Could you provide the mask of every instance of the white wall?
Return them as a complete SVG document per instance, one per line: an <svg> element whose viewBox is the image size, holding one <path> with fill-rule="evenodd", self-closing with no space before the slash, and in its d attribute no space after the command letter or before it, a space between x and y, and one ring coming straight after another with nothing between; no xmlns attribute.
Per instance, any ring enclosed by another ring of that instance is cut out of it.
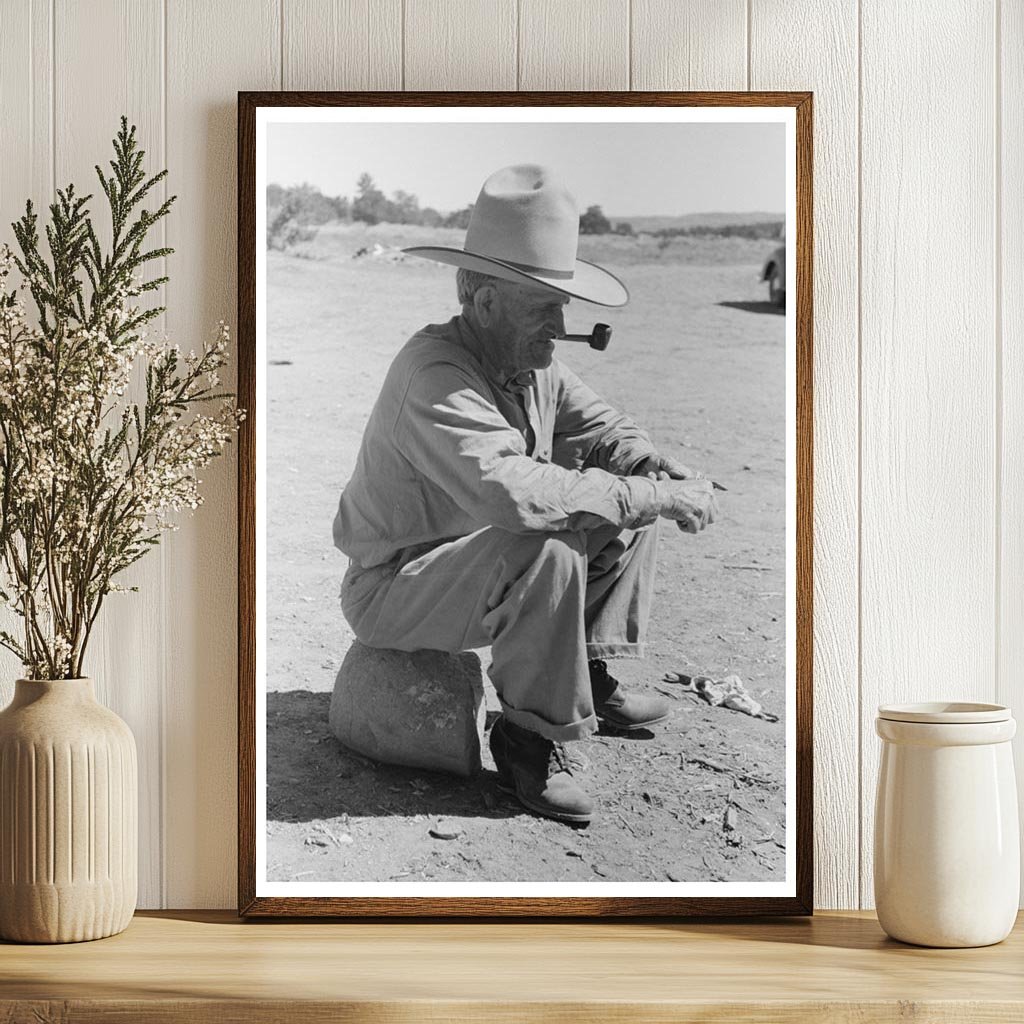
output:
<svg viewBox="0 0 1024 1024"><path fill-rule="evenodd" d="M47 203L55 184L91 185L122 111L137 124L152 167L168 166L177 203L162 232L172 247L165 328L186 347L235 315L235 92L244 89L811 89L815 103L816 885L819 907L870 906L871 822L877 751L872 721L878 702L950 695L1024 705L1024 132L1024 0L434 0L0 0L0 239L28 196ZM233 451L205 475L205 507L132 575L142 593L111 600L93 649L92 670L103 698L134 728L141 754L142 906L233 907L235 871L236 469ZM0 698L5 703L19 666L0 663Z"/></svg>

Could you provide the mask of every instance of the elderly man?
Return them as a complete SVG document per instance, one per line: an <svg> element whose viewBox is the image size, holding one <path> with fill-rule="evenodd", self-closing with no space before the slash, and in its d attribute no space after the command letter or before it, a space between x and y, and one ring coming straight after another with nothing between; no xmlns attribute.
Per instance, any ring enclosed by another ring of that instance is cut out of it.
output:
<svg viewBox="0 0 1024 1024"><path fill-rule="evenodd" d="M694 534L714 520L717 509L710 482L656 451L644 431L603 401L554 356L554 340L565 333L563 311L571 297L611 307L625 304L629 293L613 274L576 258L579 220L575 200L550 170L529 164L502 169L486 180L474 209L463 248L415 247L408 252L455 266L460 315L417 332L395 357L369 420L353 477L342 494L334 524L335 543L351 560L342 587L342 610L360 641L371 646L411 651L426 648L454 652L491 645L490 676L503 707L489 737L501 787L534 813L577 824L590 821L595 804L572 772L562 744L592 734L599 720L630 732L667 718L668 704L659 697L627 692L607 670L605 658L641 656L655 570L657 518L667 517Z"/></svg>

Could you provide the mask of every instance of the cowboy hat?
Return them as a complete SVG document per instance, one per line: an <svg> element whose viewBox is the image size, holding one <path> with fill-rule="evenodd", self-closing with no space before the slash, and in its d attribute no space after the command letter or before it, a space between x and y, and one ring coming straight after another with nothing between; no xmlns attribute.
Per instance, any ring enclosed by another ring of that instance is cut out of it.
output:
<svg viewBox="0 0 1024 1024"><path fill-rule="evenodd" d="M559 293L604 306L623 306L629 299L627 288L615 275L594 264L577 258L579 214L574 197L550 169L530 163L499 169L485 181L471 215L463 249L446 246L414 246L402 250L406 253L518 283L538 284Z"/></svg>

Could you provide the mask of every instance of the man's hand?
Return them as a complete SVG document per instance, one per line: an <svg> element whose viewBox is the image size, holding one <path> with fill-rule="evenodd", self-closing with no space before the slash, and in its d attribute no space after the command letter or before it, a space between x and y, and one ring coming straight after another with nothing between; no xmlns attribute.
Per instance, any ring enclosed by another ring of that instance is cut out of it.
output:
<svg viewBox="0 0 1024 1024"><path fill-rule="evenodd" d="M711 481L703 479L679 480L662 480L657 487L662 500L660 513L663 517L675 520L680 529L695 535L717 519L719 512Z"/></svg>
<svg viewBox="0 0 1024 1024"><path fill-rule="evenodd" d="M688 467L675 459L663 455L655 454L645 459L633 469L633 475L641 475L650 477L657 480L685 480L702 479L704 474Z"/></svg>

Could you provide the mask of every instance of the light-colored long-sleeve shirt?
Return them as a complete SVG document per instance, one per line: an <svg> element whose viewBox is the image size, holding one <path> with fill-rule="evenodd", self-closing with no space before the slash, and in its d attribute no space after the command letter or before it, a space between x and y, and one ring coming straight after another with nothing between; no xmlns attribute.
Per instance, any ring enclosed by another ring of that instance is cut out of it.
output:
<svg viewBox="0 0 1024 1024"><path fill-rule="evenodd" d="M503 380L483 352L469 324L460 316L447 323L425 327L409 340L393 361L369 420L352 477L341 496L333 527L335 545L363 568L407 559L437 544L491 525L513 532L550 532L606 524L635 528L653 521L661 511L657 484L645 477L627 475L656 450L648 436L632 420L610 407L561 362Z"/></svg>

